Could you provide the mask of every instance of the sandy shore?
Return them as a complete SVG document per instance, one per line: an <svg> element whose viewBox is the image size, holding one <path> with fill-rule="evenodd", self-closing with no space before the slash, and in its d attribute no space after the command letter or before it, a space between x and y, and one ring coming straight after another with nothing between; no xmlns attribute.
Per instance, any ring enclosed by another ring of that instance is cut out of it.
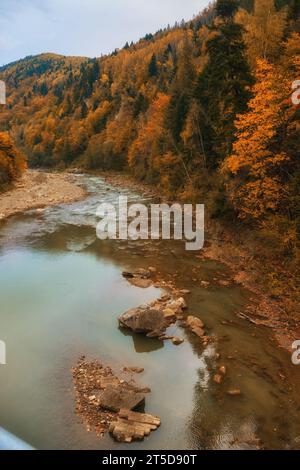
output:
<svg viewBox="0 0 300 470"><path fill-rule="evenodd" d="M77 185L74 176L66 173L49 173L32 170L28 170L21 179L17 181L12 189L4 193L0 194L0 221L15 214L31 209L39 208L64 203L69 203L81 199L86 195L85 190Z"/></svg>

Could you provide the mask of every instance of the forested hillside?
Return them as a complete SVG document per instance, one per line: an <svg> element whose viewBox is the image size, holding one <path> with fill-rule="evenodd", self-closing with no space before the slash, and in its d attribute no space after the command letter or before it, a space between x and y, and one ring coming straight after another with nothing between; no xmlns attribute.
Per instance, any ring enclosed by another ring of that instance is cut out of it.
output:
<svg viewBox="0 0 300 470"><path fill-rule="evenodd" d="M299 251L300 221L300 133L299 106L292 104L292 83L300 77L300 9L298 0L257 0L253 1L219 0L192 20L146 36L135 44L129 44L107 56L96 59L74 58L45 54L25 59L0 69L0 78L6 81L8 92L8 106L0 113L0 129L9 131L20 149L26 153L32 166L59 167L79 166L91 169L129 170L137 178L160 185L169 197L205 202L212 217L235 219L272 233L276 237L284 232L284 250L294 257Z"/></svg>

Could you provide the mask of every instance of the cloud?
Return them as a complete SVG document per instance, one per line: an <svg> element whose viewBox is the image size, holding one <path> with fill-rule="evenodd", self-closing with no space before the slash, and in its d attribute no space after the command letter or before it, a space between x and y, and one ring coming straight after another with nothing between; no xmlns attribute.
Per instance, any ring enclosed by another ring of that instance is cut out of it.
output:
<svg viewBox="0 0 300 470"><path fill-rule="evenodd" d="M68 55L80 55L94 57L111 51L118 47L122 47L126 41L136 40L150 32L154 32L164 26L179 21L183 18L188 19L208 5L209 0L73 0L1 0L0 7L0 65L26 56L44 52L53 52Z"/></svg>

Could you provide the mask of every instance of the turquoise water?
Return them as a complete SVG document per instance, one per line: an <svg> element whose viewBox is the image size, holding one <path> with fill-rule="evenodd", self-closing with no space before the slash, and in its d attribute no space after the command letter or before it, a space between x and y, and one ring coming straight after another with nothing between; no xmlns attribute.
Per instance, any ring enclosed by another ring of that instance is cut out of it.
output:
<svg viewBox="0 0 300 470"><path fill-rule="evenodd" d="M133 201L140 199L133 191L113 187L101 178L78 176L78 181L89 189L89 196L84 201L48 209L42 214L31 212L12 218L0 226L0 338L7 343L7 366L0 366L0 426L39 449L82 449L127 448L114 442L109 435L100 440L93 432L89 433L75 412L75 399L70 369L82 354L120 369L125 365L141 366L146 370L139 380L153 390L146 403L146 411L161 416L162 427L143 442L132 444L134 448L162 449L255 448L259 438L265 448L295 448L300 431L297 415L292 412L300 407L296 382L292 383L292 376L300 372L291 366L288 356L270 343L264 330L259 330L236 318L235 312L245 305L248 295L238 287L224 288L213 286L206 290L200 287L200 281L226 276L226 269L213 262L200 262L193 254L184 252L182 244L155 242L100 242L95 236L96 208L101 201L113 202L121 192ZM148 339L140 335L124 334L118 327L117 317L126 310L159 297L162 291L156 288L142 289L131 286L122 276L122 270L155 265L163 276L183 288L190 288L189 312L202 318L216 341L204 351L195 339L179 328L175 333L186 338L184 344L178 348L169 342ZM221 354L221 362L228 367L228 377L221 387L212 381L217 365L214 358L216 350ZM226 396L226 389L240 387L244 395L236 398ZM283 369L289 379L284 383L278 378L278 371ZM224 320L233 322L224 327Z"/></svg>

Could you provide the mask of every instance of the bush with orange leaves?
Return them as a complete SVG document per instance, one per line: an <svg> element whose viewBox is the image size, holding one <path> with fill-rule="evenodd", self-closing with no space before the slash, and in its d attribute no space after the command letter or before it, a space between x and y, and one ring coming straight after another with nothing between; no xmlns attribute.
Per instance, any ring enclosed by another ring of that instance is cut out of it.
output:
<svg viewBox="0 0 300 470"><path fill-rule="evenodd" d="M0 134L0 192L10 183L17 178L25 171L26 167L26 162L25 158L22 153L17 150L12 141L8 133L2 131Z"/></svg>

